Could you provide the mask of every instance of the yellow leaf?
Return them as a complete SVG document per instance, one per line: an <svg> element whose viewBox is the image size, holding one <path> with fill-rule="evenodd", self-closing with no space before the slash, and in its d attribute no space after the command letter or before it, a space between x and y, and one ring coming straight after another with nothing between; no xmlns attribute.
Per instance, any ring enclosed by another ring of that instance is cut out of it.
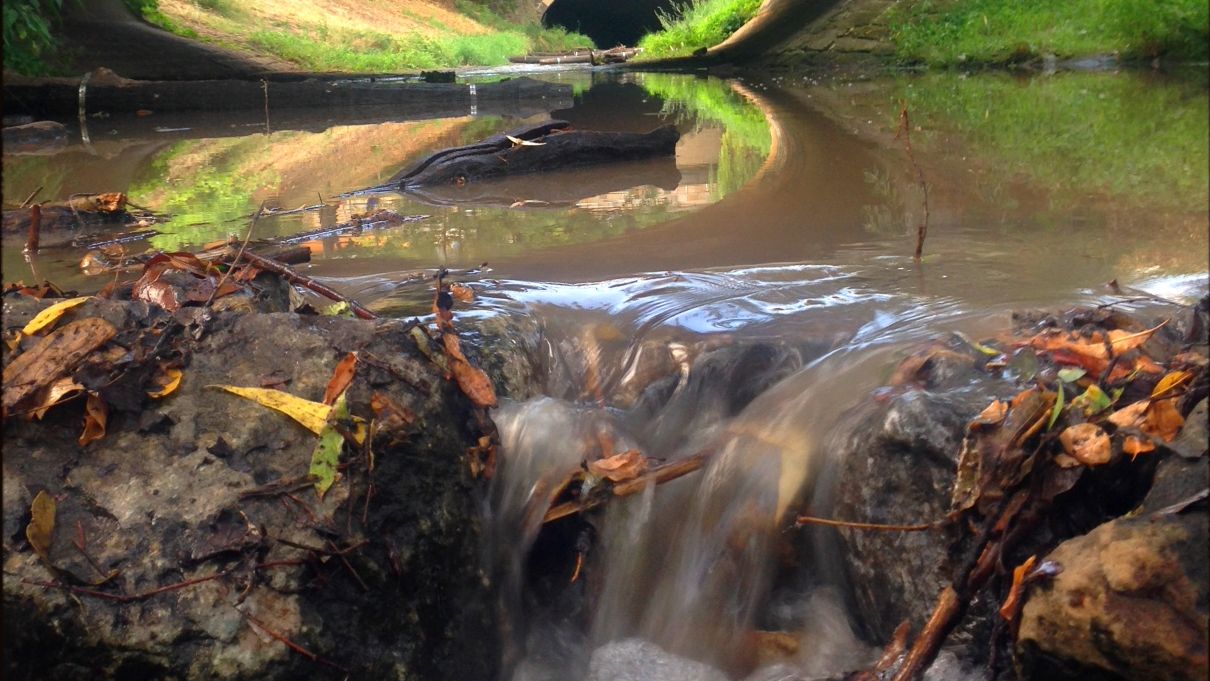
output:
<svg viewBox="0 0 1210 681"><path fill-rule="evenodd" d="M48 327L56 321L68 310L89 300L90 296L83 296L62 301L50 306L39 313L21 330L24 335L32 335L43 329Z"/></svg>
<svg viewBox="0 0 1210 681"><path fill-rule="evenodd" d="M1156 398L1166 396L1166 394L1189 381L1192 378L1193 374L1187 371L1175 371L1168 374L1161 379L1152 392L1151 397Z"/></svg>
<svg viewBox="0 0 1210 681"><path fill-rule="evenodd" d="M243 387L223 385L211 385L207 387L220 389L253 401L289 416L315 434L320 435L326 424L331 410L330 406L300 398L276 389Z"/></svg>
<svg viewBox="0 0 1210 681"><path fill-rule="evenodd" d="M182 370L175 368L169 368L164 370L164 376L169 380L158 389L150 391L145 391L149 398L156 399L164 397L172 393L179 387L183 374Z"/></svg>
<svg viewBox="0 0 1210 681"><path fill-rule="evenodd" d="M56 504L55 499L43 490L36 495L31 505L31 520L26 529L26 537L34 551L49 565L50 563L49 553L52 543L55 524Z"/></svg>

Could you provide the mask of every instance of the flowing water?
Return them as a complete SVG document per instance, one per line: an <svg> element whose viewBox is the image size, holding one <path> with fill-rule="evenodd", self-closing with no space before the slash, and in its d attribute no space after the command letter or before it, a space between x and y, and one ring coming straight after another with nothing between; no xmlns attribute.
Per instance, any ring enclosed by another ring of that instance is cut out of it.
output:
<svg viewBox="0 0 1210 681"><path fill-rule="evenodd" d="M434 149L472 141L519 124L517 119L488 116L327 126L320 117L294 132L205 119L192 131L132 120L90 120L87 141L50 155L4 155L3 199L16 204L40 185L40 199L63 199L76 192L126 191L136 204L171 217L144 246L180 250L243 232L259 205L289 209L322 202L323 208L260 219L255 237L282 237L335 224L375 206L427 218L397 227L303 240L313 257L301 270L384 314L425 314L431 294L413 281L418 269L490 264L490 271L470 280L478 295L461 320L524 319L540 329L544 373L534 399L506 402L493 414L502 434L501 462L485 511L492 540L484 558L497 575L511 633L504 668L517 680L578 678L592 665L597 678L807 678L856 668L875 652L860 636L860 613L851 613L827 543L812 547L806 560L786 560L787 521L804 506L819 509L828 495L830 458L851 417L913 344L956 331L974 339L1006 328L1011 310L1105 300L1109 280L1182 303L1207 291L1207 85L1205 70L1182 74L1068 73L1029 77L944 74L851 82L790 78L723 80L702 75L577 73L549 76L574 83L573 106L548 113L581 129L646 130L671 121L683 132L675 160L575 171L417 194L339 195L376 184ZM570 470L607 448L667 460L711 452L703 470L608 505L591 524L577 519L542 530L543 501ZM18 236L4 236L4 281L44 277L87 293L108 281L81 274L71 236L44 235L45 249L32 264L21 259ZM765 657L757 630L781 631L793 641L780 656ZM923 186L898 128L903 105ZM961 665L944 657L934 678L961 678ZM927 217L923 262L911 261L919 224Z"/></svg>

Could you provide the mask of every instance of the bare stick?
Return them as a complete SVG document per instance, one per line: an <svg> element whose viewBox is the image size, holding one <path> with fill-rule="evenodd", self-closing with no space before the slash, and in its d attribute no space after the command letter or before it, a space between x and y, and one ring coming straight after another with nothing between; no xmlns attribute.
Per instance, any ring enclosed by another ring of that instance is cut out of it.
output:
<svg viewBox="0 0 1210 681"><path fill-rule="evenodd" d="M19 207L22 208L29 206L31 201L43 190L44 186L39 186L30 193L20 205Z"/></svg>
<svg viewBox="0 0 1210 681"><path fill-rule="evenodd" d="M264 209L264 203L263 200L252 220L240 248L231 264L218 282L203 306L208 307L214 299L218 292L226 282L232 272L243 255L254 231L257 223Z"/></svg>
<svg viewBox="0 0 1210 681"><path fill-rule="evenodd" d="M370 320L378 320L379 316L361 305L309 277L297 273L287 266L278 262L250 252L242 252L239 257L260 269L269 271L279 275L291 283L299 285L334 301L347 303L354 314L361 319Z"/></svg>
<svg viewBox="0 0 1210 681"><path fill-rule="evenodd" d="M866 530L910 532L925 531L935 529L941 526L941 521L927 523L902 525L896 524L886 524L848 521L829 519L800 515L796 521L796 526L811 525L818 525L843 528Z"/></svg>
<svg viewBox="0 0 1210 681"><path fill-rule="evenodd" d="M211 575L175 583L133 595L115 594L53 582L38 582L26 580L22 580L23 583L46 588L55 588L65 590L78 595L83 595L121 603L128 603L146 599L156 595L188 587L221 578L227 575L228 571L221 571Z"/></svg>
<svg viewBox="0 0 1210 681"><path fill-rule="evenodd" d="M24 253L28 255L36 254L39 248L40 232L42 217L41 205L35 203L30 209L30 220L28 230L27 239L24 248Z"/></svg>
<svg viewBox="0 0 1210 681"><path fill-rule="evenodd" d="M605 494L588 496L551 507L542 518L544 524L600 506L610 498L628 496L644 490L649 484L659 485L686 475L701 468L713 453L710 448L675 461L656 467L646 474L615 485L610 490L612 494Z"/></svg>
<svg viewBox="0 0 1210 681"><path fill-rule="evenodd" d="M923 196L923 221L918 225L917 240L913 257L916 262L920 262L928 226L929 218L928 188L923 171L915 159L910 139L910 124L906 100L901 100L900 123L900 131L904 136L907 155L915 171Z"/></svg>

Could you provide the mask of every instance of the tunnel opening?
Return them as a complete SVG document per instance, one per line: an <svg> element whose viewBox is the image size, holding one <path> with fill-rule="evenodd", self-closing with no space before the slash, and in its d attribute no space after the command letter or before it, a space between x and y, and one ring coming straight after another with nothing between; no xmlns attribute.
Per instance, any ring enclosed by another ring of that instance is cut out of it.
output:
<svg viewBox="0 0 1210 681"><path fill-rule="evenodd" d="M678 6L676 0L554 0L545 11L542 18L543 25L549 27L560 27L585 34L600 48L609 48L619 45L634 46L643 35L660 29L659 13L675 14Z"/></svg>

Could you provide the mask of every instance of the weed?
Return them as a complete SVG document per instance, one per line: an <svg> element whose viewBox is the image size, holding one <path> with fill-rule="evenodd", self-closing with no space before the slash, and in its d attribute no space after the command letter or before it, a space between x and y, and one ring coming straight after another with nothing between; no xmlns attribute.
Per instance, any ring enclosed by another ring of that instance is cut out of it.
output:
<svg viewBox="0 0 1210 681"><path fill-rule="evenodd" d="M660 12L659 17L663 30L647 35L640 40L639 45L644 51L644 58L658 58L690 54L697 49L713 46L723 41L753 17L761 4L760 0L695 0L690 3L680 5L671 13Z"/></svg>

